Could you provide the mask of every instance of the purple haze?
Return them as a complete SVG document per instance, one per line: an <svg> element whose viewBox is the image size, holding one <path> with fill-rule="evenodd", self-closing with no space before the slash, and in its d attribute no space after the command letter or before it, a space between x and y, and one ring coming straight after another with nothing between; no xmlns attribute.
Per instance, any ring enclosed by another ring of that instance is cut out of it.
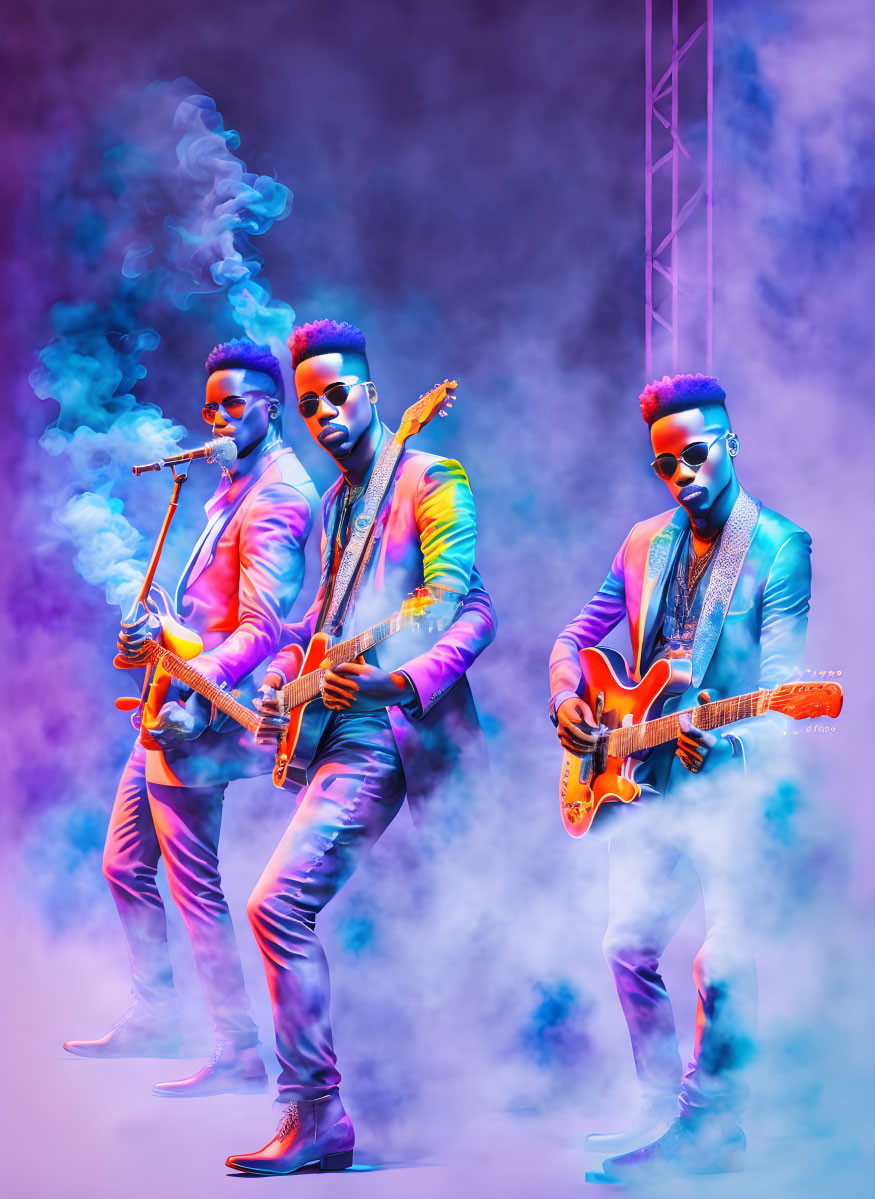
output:
<svg viewBox="0 0 875 1199"><path fill-rule="evenodd" d="M479 505L479 565L500 614L499 638L474 671L473 686L491 734L496 783L463 843L423 861L405 816L322 919L333 969L336 1038L361 1146L386 1158L436 1154L446 1170L386 1172L380 1194L579 1194L587 1161L574 1142L606 1115L619 1120L634 1094L631 1053L599 945L606 918L604 850L561 833L556 800L557 744L546 714L546 661L555 635L599 585L630 523L666 507L636 399L643 385L643 11L605 3L407 5L391 0L323 6L267 0L251 11L225 3L125 7L51 0L7 17L4 196L10 204L3 330L13 422L5 446L8 695L4 910L14 916L6 960L17 1097L9 1138L29 1165L15 1174L21 1196L142 1196L160 1191L216 1195L225 1154L261 1145L271 1130L266 1107L219 1102L208 1111L154 1111L155 1064L103 1074L56 1061L64 1037L101 1033L125 1006L126 964L117 918L99 869L104 825L132 733L112 704L120 684L109 664L118 613L76 570L59 514L59 476L39 441L58 406L35 397L27 379L51 336L51 306L80 303L107 269L108 254L82 255L111 128L154 81L189 76L240 134L248 169L295 191L294 214L258 239L274 294L304 321L330 315L362 326L387 422L440 378L461 380L453 415L421 434L421 446L462 459ZM798 766L775 791L769 866L757 875L762 1047L747 1124L762 1145L761 1169L731 1181L733 1195L862 1193L871 966L863 947L875 842L865 761L868 628L872 573L864 523L872 474L871 349L872 23L861 0L717 4L716 370L740 439L739 477L751 491L813 534L814 587L807 665L842 672L847 704L834 732L793 736ZM220 294L196 294L187 312L158 292L137 313L161 336L133 393L198 443L205 354L239 329ZM223 873L263 1038L270 1043L268 998L242 906L288 817L284 798L264 780L235 787L226 804ZM694 1004L688 964L702 927L694 915L665 959L679 1024L688 1041ZM166 561L167 582L185 557L213 479L204 466L192 477ZM155 534L167 480L128 485L126 509L149 541ZM174 950L192 1038L203 1028L203 1010L184 937L173 923ZM63 1154L32 1169L52 1099L64 1107ZM288 433L320 487L333 477L327 458L290 416ZM313 553L301 603L314 586Z"/></svg>

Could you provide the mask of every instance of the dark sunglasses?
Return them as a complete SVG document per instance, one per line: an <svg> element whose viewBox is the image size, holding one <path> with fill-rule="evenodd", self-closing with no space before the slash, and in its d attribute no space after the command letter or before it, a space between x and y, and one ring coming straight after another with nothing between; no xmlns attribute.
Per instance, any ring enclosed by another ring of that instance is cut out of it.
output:
<svg viewBox="0 0 875 1199"><path fill-rule="evenodd" d="M338 381L325 388L322 396L312 393L305 393L298 401L298 409L303 418L309 418L315 415L318 411L322 398L325 398L332 407L339 408L345 404L351 390L358 385L367 388L374 387L370 381L365 381L348 384Z"/></svg>
<svg viewBox="0 0 875 1199"><path fill-rule="evenodd" d="M711 450L718 442L731 435L729 431L726 431L709 443L703 442L692 443L683 450L679 457L669 453L660 453L651 464L656 474L664 480L669 480L673 478L681 462L693 469L698 470L705 463Z"/></svg>
<svg viewBox="0 0 875 1199"><path fill-rule="evenodd" d="M246 398L229 396L224 399L221 403L213 402L205 404L202 408L203 419L209 424L213 424L219 408L223 408L231 419L239 419L245 410Z"/></svg>

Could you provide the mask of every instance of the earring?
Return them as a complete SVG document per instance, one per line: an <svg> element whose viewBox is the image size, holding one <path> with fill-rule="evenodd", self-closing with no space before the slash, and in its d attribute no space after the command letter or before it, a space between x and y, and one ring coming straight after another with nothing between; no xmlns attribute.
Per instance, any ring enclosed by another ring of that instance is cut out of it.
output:
<svg viewBox="0 0 875 1199"><path fill-rule="evenodd" d="M733 432L727 439L727 449L730 457L734 458L739 452L739 439Z"/></svg>
<svg viewBox="0 0 875 1199"><path fill-rule="evenodd" d="M271 404L269 407L269 419L273 420L277 417L278 411L278 406L275 404Z"/></svg>

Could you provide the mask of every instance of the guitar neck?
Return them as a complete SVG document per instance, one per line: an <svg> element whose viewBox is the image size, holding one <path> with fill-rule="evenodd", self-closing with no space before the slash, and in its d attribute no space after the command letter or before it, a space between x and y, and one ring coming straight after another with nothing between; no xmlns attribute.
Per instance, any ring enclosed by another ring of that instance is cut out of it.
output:
<svg viewBox="0 0 875 1199"><path fill-rule="evenodd" d="M403 626L400 614L395 614L390 618L371 627L356 636L337 643L327 651L326 656L332 667L344 662L351 662L377 644L391 636ZM322 683L326 672L325 668L319 668L292 681L283 688L283 698L285 709L290 710L312 700L321 694Z"/></svg>
<svg viewBox="0 0 875 1199"><path fill-rule="evenodd" d="M236 721L253 734L259 733L261 721L256 713L242 704L202 675L187 662L172 651L154 641L148 641L147 645L148 657L152 662L160 664L172 677L179 680L210 701L216 708Z"/></svg>
<svg viewBox="0 0 875 1199"><path fill-rule="evenodd" d="M763 715L769 711L772 692L767 689L716 701L637 724L622 727L611 731L608 741L608 753L611 757L626 758L635 753L653 748L676 739L681 731L679 719L682 715L689 717L691 724L698 729L710 731L740 721Z"/></svg>

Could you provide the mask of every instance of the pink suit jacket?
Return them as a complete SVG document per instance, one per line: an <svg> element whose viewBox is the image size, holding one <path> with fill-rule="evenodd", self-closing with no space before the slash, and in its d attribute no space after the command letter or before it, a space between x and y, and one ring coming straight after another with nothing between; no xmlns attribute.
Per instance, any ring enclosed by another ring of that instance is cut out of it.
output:
<svg viewBox="0 0 875 1199"><path fill-rule="evenodd" d="M203 638L204 652L191 662L207 678L228 690L241 689L241 700L256 688L252 675L278 650L284 621L298 595L304 576L304 547L311 528L318 494L305 470L290 447L266 452L248 475L223 480L205 507L209 520L183 572L177 591L177 609L181 618ZM227 717L219 716L201 736L176 747L147 752L147 780L173 785L206 786L272 771L272 756L268 748L256 746L251 735Z"/></svg>

